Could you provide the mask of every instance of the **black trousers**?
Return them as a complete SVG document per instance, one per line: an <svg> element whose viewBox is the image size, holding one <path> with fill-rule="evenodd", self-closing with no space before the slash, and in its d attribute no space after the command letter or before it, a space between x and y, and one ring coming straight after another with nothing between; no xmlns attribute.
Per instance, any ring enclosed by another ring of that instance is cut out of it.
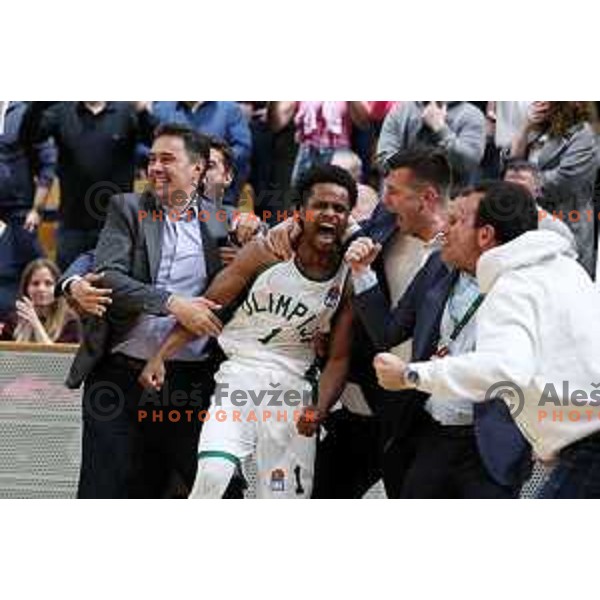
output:
<svg viewBox="0 0 600 600"><path fill-rule="evenodd" d="M324 424L327 435L318 447L312 498L347 499L361 498L379 479L383 479L387 498L400 498L404 478L413 458L416 441L413 433L419 429L422 410L416 402L407 401L388 402L372 417L356 415L343 408L331 414Z"/></svg>
<svg viewBox="0 0 600 600"><path fill-rule="evenodd" d="M332 413L325 422L326 437L319 443L317 450L312 498L325 499L353 499L360 498L382 477L379 436L380 432L380 421L373 417L358 416L343 408Z"/></svg>
<svg viewBox="0 0 600 600"><path fill-rule="evenodd" d="M429 418L422 425L417 440L414 458L404 480L401 498L434 498L438 499L449 498L470 498L475 499L498 498L515 498L519 490L502 487L496 483L488 474L480 458L473 427L449 426L441 426Z"/></svg>
<svg viewBox="0 0 600 600"><path fill-rule="evenodd" d="M197 469L197 453L200 430L214 389L215 364L209 361L192 363L172 361L167 363L165 383L161 392L147 392L136 382L144 363L118 354L107 356L87 379L84 386L82 418L83 422L82 455L78 493L78 498L187 498L193 486Z"/></svg>

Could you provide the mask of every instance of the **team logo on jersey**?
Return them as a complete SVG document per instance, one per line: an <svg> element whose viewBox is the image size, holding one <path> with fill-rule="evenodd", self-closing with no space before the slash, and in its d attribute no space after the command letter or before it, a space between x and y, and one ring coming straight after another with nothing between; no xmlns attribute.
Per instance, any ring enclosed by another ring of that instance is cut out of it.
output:
<svg viewBox="0 0 600 600"><path fill-rule="evenodd" d="M329 308L335 307L339 301L341 293L341 290L339 286L334 286L329 289L327 293L324 301L324 305Z"/></svg>
<svg viewBox="0 0 600 600"><path fill-rule="evenodd" d="M278 468L271 471L270 483L271 491L276 492L285 492L285 470Z"/></svg>

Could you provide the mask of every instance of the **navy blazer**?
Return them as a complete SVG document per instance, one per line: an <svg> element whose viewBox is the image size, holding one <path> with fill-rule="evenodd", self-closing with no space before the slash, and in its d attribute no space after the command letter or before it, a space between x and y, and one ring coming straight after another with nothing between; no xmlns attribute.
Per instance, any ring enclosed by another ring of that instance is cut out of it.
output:
<svg viewBox="0 0 600 600"><path fill-rule="evenodd" d="M387 297L377 285L354 298L353 303L355 313L365 327L374 345L380 352L412 338L412 360L417 361L428 361L434 353L439 341L441 321L446 303L458 276L458 271L451 269L442 261L440 252L434 252L417 275L395 308L391 310ZM481 458L490 476L501 485L515 486L520 483L530 448L514 422L505 402L500 399L493 399L487 402L474 402L474 419L475 433Z"/></svg>
<svg viewBox="0 0 600 600"><path fill-rule="evenodd" d="M82 277L87 274L93 272L95 268L95 250L89 250L79 255L69 266L59 279L55 287L55 296L58 297L63 294L63 283L71 277L76 276Z"/></svg>
<svg viewBox="0 0 600 600"><path fill-rule="evenodd" d="M413 392L390 392L385 390L378 385L375 373L372 364L373 359L378 350L373 344L370 336L360 320L355 320L353 324L353 331L351 361L349 379L360 386L366 401L373 412L379 415L384 408L389 413L390 409L395 408L396 415L389 417L397 421L403 421L408 424L410 418L407 399L409 395L414 396ZM351 240L365 236L382 245L383 249L373 263L373 268L377 276L380 288L385 295L389 298L389 290L384 268L384 257L387 245L392 242L398 230L397 217L388 211L383 204L379 202L370 218L360 223L360 230L354 234Z"/></svg>

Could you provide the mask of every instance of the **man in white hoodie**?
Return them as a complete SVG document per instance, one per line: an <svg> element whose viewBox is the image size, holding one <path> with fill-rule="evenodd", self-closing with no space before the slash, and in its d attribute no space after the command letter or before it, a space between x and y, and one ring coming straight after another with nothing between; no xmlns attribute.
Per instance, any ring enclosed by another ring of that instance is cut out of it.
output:
<svg viewBox="0 0 600 600"><path fill-rule="evenodd" d="M374 362L380 384L387 389L415 388L450 399L472 398L483 401L502 394L515 420L539 459L557 463L552 475L538 494L543 497L600 497L600 388L600 377L600 298L590 278L574 258L570 241L554 231L537 230L535 203L523 208L522 231L509 227L506 217L522 200L513 183L497 183L484 195L474 199L478 204L475 224L465 222L464 227L477 227L477 242L465 252L462 268L476 275L482 292L486 297L478 312L478 325L475 352L409 364L387 353L378 354Z"/></svg>

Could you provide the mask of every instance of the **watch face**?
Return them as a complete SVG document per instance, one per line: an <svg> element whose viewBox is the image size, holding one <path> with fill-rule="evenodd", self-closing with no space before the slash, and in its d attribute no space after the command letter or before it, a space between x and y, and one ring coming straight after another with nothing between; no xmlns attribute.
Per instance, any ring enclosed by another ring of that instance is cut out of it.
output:
<svg viewBox="0 0 600 600"><path fill-rule="evenodd" d="M419 381L419 376L417 371L412 369L408 369L406 376L406 379L409 383L413 385L417 385Z"/></svg>

